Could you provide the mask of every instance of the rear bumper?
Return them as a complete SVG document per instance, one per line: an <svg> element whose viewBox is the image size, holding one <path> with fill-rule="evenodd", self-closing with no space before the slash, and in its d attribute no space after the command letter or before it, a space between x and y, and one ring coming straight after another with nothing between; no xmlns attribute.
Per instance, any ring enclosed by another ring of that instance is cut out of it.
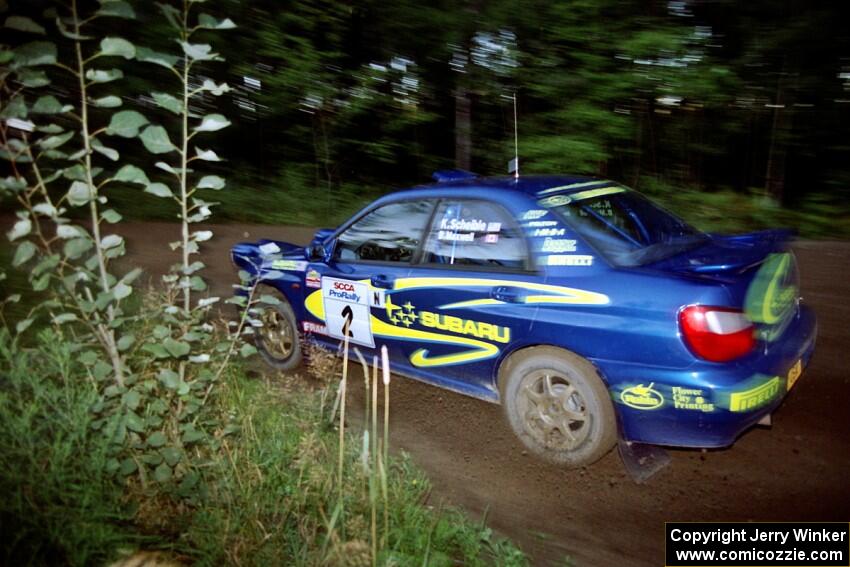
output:
<svg viewBox="0 0 850 567"><path fill-rule="evenodd" d="M687 370L652 367L635 367L608 361L595 361L606 376L619 419L621 435L625 440L650 444L702 448L718 448L730 446L744 432L780 406L788 391L789 375L798 363L802 369L808 365L814 349L817 331L816 318L811 308L802 305L798 315L779 340L769 346L768 350L737 364L701 364ZM805 387L805 377L794 387Z"/></svg>

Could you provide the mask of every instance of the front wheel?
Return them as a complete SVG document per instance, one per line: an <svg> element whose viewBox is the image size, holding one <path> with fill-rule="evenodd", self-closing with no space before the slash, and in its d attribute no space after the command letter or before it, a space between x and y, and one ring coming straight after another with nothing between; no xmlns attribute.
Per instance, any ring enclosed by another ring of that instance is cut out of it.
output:
<svg viewBox="0 0 850 567"><path fill-rule="evenodd" d="M279 370L290 370L297 367L301 363L302 355L296 318L290 304L278 293L274 293L281 303L266 306L260 318L261 326L255 328L255 344L262 358L272 367Z"/></svg>
<svg viewBox="0 0 850 567"><path fill-rule="evenodd" d="M502 404L508 421L515 433L525 446L539 456L553 463L574 467L591 464L604 456L616 443L616 419L608 391L591 363L573 353L550 347L535 347L519 352L508 360L500 379Z"/></svg>

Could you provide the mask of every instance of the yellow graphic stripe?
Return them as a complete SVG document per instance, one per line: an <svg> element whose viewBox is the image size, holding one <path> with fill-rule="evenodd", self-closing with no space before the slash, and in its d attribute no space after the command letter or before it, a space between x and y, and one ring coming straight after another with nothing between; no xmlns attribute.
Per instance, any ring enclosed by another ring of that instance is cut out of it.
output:
<svg viewBox="0 0 850 567"><path fill-rule="evenodd" d="M625 192L626 190L622 187L607 187L596 189L587 190L569 195L574 201L582 200L600 196Z"/></svg>
<svg viewBox="0 0 850 567"><path fill-rule="evenodd" d="M537 193L538 196L540 196L556 192L565 190L604 184L610 184L613 182L606 180L594 180L592 181L584 182L555 187L544 190Z"/></svg>
<svg viewBox="0 0 850 567"><path fill-rule="evenodd" d="M402 278L395 281L395 291L427 287L485 287L506 286L550 294L555 297L551 298L547 295L533 295L526 298L526 303L562 303L592 305L604 305L609 303L609 298L603 294L579 289L520 281L479 278L457 278L437 277L433 278Z"/></svg>
<svg viewBox="0 0 850 567"><path fill-rule="evenodd" d="M427 349L420 349L414 352L410 358L412 364L419 367L438 366L472 362L489 358L495 356L499 353L499 348L494 345L472 338L447 335L392 325L373 316L369 316L373 335L404 340L420 341L461 346L469 349L458 353L436 356L429 359ZM324 322L325 318L321 290L317 290L309 295L305 300L305 306L310 313Z"/></svg>

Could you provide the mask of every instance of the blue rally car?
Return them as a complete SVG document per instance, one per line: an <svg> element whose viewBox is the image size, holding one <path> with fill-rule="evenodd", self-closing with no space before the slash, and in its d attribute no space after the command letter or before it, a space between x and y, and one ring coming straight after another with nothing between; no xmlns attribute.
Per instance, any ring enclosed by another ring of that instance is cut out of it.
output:
<svg viewBox="0 0 850 567"><path fill-rule="evenodd" d="M256 337L261 354L274 367L287 370L301 363L300 336L336 348L347 328L350 342L367 349L388 345L394 371L431 384L502 405L509 425L528 448L552 462L575 466L591 463L606 454L618 440L685 447L725 447L778 407L812 356L816 333L815 315L800 300L796 262L785 231L768 231L738 236L704 234L634 191L609 180L560 176L484 178L463 171L436 172L437 183L398 191L378 199L337 229L320 230L307 248L270 240L234 246L233 263L277 292L282 303L266 311Z"/></svg>

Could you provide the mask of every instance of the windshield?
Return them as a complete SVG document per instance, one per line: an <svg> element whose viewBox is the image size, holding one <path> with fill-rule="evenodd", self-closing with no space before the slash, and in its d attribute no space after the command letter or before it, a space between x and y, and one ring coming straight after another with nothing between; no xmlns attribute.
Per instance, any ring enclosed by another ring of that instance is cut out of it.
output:
<svg viewBox="0 0 850 567"><path fill-rule="evenodd" d="M647 264L661 260L693 248L707 240L707 236L636 192L620 186L614 186L568 194L557 194L541 199L538 204L558 215L609 261L618 266L633 266Z"/></svg>

